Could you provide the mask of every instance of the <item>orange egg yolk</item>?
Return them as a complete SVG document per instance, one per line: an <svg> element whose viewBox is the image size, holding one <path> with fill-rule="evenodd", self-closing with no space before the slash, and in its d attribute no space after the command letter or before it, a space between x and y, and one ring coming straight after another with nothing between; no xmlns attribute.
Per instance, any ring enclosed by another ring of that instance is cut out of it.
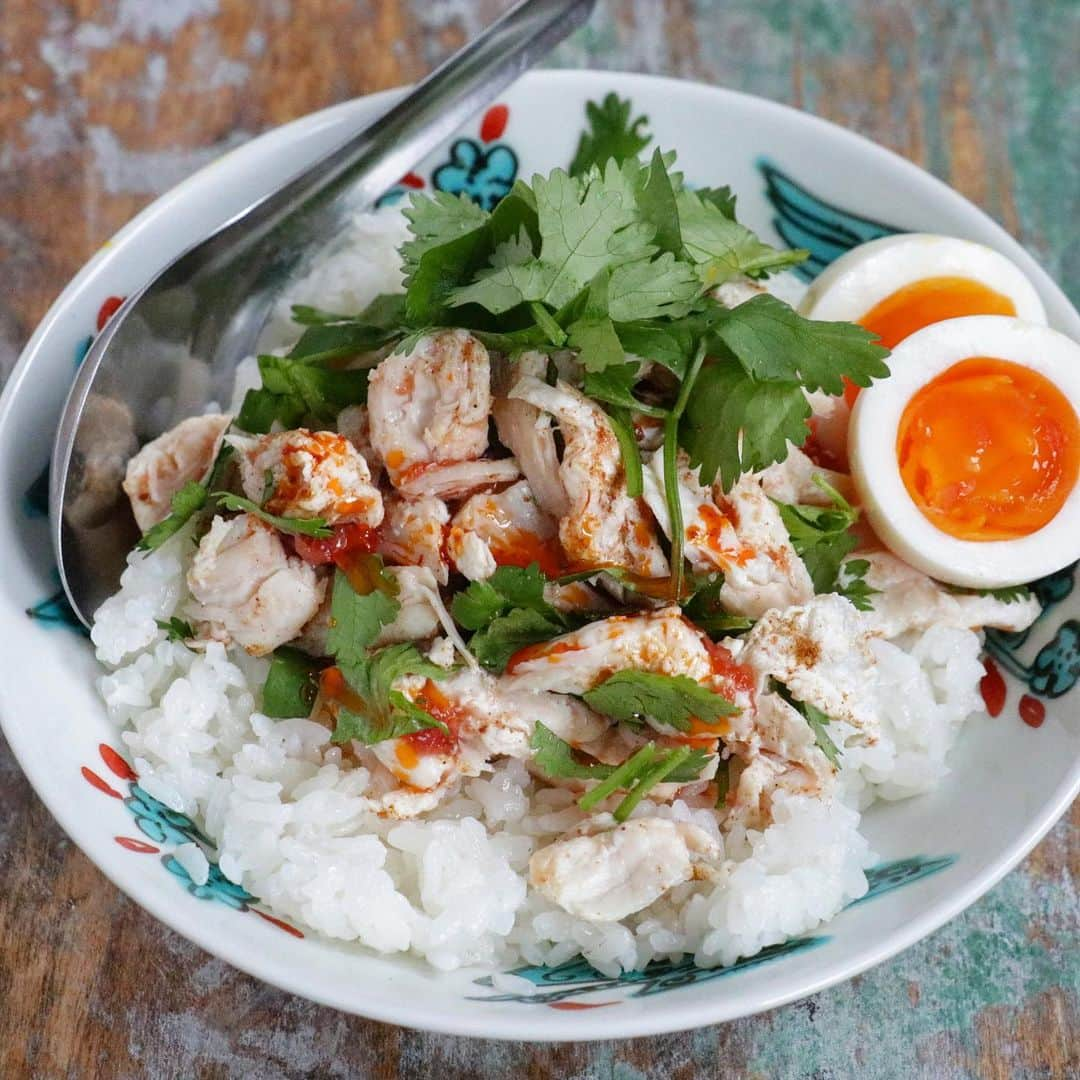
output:
<svg viewBox="0 0 1080 1080"><path fill-rule="evenodd" d="M975 357L959 362L916 391L902 414L897 435L897 455L904 486L924 516L945 533L969 541L1007 540L1028 535L1043 527L1058 513L1076 484L1080 467L1080 420L1066 396L1044 376L1021 365L998 359Z"/></svg>
<svg viewBox="0 0 1080 1080"><path fill-rule="evenodd" d="M955 276L942 276L916 281L899 289L885 298L857 321L866 329L877 335L885 347L892 349L911 334L927 326L944 320L972 315L1016 315L1016 309L1011 299L974 280ZM846 382L845 397L849 405L853 405L860 388Z"/></svg>

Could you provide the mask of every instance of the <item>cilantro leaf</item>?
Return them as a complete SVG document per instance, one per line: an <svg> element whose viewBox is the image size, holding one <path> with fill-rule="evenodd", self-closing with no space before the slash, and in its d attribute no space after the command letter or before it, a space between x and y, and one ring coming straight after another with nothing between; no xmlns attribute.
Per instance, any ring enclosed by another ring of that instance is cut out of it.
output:
<svg viewBox="0 0 1080 1080"><path fill-rule="evenodd" d="M469 648L480 664L491 672L500 673L504 671L511 657L518 651L527 646L550 640L565 632L566 628L564 624L530 608L516 607L492 620L487 626L473 635L469 642Z"/></svg>
<svg viewBox="0 0 1080 1080"><path fill-rule="evenodd" d="M333 370L318 366L319 355L313 355L307 361L272 355L262 355L257 359L263 386L247 391L237 419L239 428L254 434L267 433L276 420L286 429L294 428L309 417L320 423L333 419L346 405L365 403L367 395L368 370ZM338 326L317 326L310 329L320 331L340 330Z"/></svg>
<svg viewBox="0 0 1080 1080"><path fill-rule="evenodd" d="M273 718L287 718L306 717L310 715L317 693L317 674L324 665L299 649L283 646L274 651L269 671L263 688L262 711L266 716Z"/></svg>
<svg viewBox="0 0 1080 1080"><path fill-rule="evenodd" d="M683 608L684 614L692 623L714 640L718 638L746 631L753 626L754 620L744 616L727 613L721 602L720 594L724 581L722 574L714 574L707 579L704 584L698 587Z"/></svg>
<svg viewBox="0 0 1080 1080"><path fill-rule="evenodd" d="M651 261L638 261L616 267L612 272L608 288L610 317L619 322L660 317L680 318L689 312L703 289L692 266L678 259L668 251Z"/></svg>
<svg viewBox="0 0 1080 1080"><path fill-rule="evenodd" d="M655 229L640 221L633 200L618 177L617 165L609 166L610 177L594 173L584 182L557 169L547 177L535 176L531 185L536 201L540 239L540 256L525 260L515 249L515 261L494 269L470 285L453 289L449 297L454 307L474 302L497 316L524 302L541 302L557 310L572 301L603 270L652 255L656 249L651 242Z"/></svg>
<svg viewBox="0 0 1080 1080"><path fill-rule="evenodd" d="M647 130L648 116L640 115L631 120L632 104L629 99L621 99L612 91L598 104L589 100L585 106L588 129L582 133L569 171L571 175L580 176L595 166L602 167L611 159L621 162L636 157L652 139Z"/></svg>
<svg viewBox="0 0 1080 1080"><path fill-rule="evenodd" d="M687 253L696 266L702 282L711 288L739 276L759 277L802 262L809 254L804 250L778 250L762 242L751 230L734 220L714 197L703 198L701 193L683 189L676 197L683 244Z"/></svg>
<svg viewBox="0 0 1080 1080"><path fill-rule="evenodd" d="M581 362L587 373L597 373L624 363L625 357L620 338L610 317L584 317L575 321L569 328L568 343L570 348L578 350Z"/></svg>
<svg viewBox="0 0 1080 1080"><path fill-rule="evenodd" d="M358 593L347 575L340 570L335 571L331 600L331 614L326 646L347 676L352 667L365 661L367 647L374 643L383 627L394 621L400 611L400 605L396 598L398 587L397 580L383 569L382 560L377 556L370 556L356 568L367 576L367 591Z"/></svg>
<svg viewBox="0 0 1080 1080"><path fill-rule="evenodd" d="M513 654L525 646L548 640L565 632L570 626L568 620L545 600L543 595L546 578L534 562L527 568L509 566L499 567L487 581L473 582L455 596L452 605L452 614L460 625L475 632L469 642L470 651L484 667L491 671L502 672Z"/></svg>
<svg viewBox="0 0 1080 1080"><path fill-rule="evenodd" d="M451 246L463 237L474 233L488 221L489 214L464 194L457 195L435 190L431 195L414 193L404 211L411 236L400 248L406 284L410 285L420 269L424 256L437 248Z"/></svg>
<svg viewBox="0 0 1080 1080"><path fill-rule="evenodd" d="M250 499L227 492L220 491L213 493L220 505L230 511L247 513L259 518L279 531L293 535L303 535L318 538L328 538L333 535L333 531L322 518L296 518L271 514Z"/></svg>
<svg viewBox="0 0 1080 1080"><path fill-rule="evenodd" d="M719 473L724 491L729 490L742 473L759 470L772 463L786 459L788 441L800 446L808 436L806 422L810 415L810 408L799 382L792 380L759 382L746 373L739 364L729 361L716 362L704 368L698 377L680 425L680 442L690 456L692 468L700 466L700 480L703 485L712 484Z"/></svg>
<svg viewBox="0 0 1080 1080"><path fill-rule="evenodd" d="M641 721L646 719L682 732L690 731L692 717L710 725L739 711L730 701L686 676L670 676L641 671L624 670L615 673L583 695L585 702L596 711L620 721Z"/></svg>
<svg viewBox="0 0 1080 1080"><path fill-rule="evenodd" d="M194 639L196 635L194 630L190 623L176 616L175 616L167 620L155 619L156 626L166 633L167 641L182 643Z"/></svg>
<svg viewBox="0 0 1080 1080"><path fill-rule="evenodd" d="M694 189L696 196L701 200L714 206L726 217L730 219L736 219L736 198L729 185L723 185L719 187L703 187Z"/></svg>
<svg viewBox="0 0 1080 1080"><path fill-rule="evenodd" d="M992 598L1007 603L1027 601L1033 594L1030 588L1026 585L1017 585L986 589L970 589L945 583L945 590L954 595L972 595ZM847 564L849 568L853 564Z"/></svg>
<svg viewBox="0 0 1080 1080"><path fill-rule="evenodd" d="M775 680L770 680L770 687L788 704L803 716L813 732L816 744L834 768L839 767L841 752L825 729L830 722L830 717L820 709L809 703L795 699L788 688Z"/></svg>
<svg viewBox="0 0 1080 1080"><path fill-rule="evenodd" d="M663 417L667 410L645 404L634 397L633 390L640 376L641 366L636 360L624 363L612 365L599 372L586 370L582 387L585 394L597 401L650 416Z"/></svg>
<svg viewBox="0 0 1080 1080"><path fill-rule="evenodd" d="M414 644L404 643L383 648L342 669L352 694L335 708L335 729L331 737L333 742L342 743L353 739L369 745L435 726L446 732L447 726L391 685L397 680L413 674L436 680L446 675L445 671L422 656Z"/></svg>
<svg viewBox="0 0 1080 1080"><path fill-rule="evenodd" d="M499 567L487 580L471 582L467 588L455 595L452 605L452 615L463 628L476 631L484 628L495 618L513 608L529 608L553 619L559 618L554 608L547 604L543 596L546 579L536 562L525 568L507 566Z"/></svg>
<svg viewBox="0 0 1080 1080"><path fill-rule="evenodd" d="M578 761L570 744L556 735L541 722L537 721L530 742L530 746L534 752L532 761L546 776L556 779L606 779L614 770L614 766L606 765L602 763L586 764Z"/></svg>
<svg viewBox="0 0 1080 1080"><path fill-rule="evenodd" d="M795 380L809 390L821 390L834 396L844 392L844 377L859 386L869 386L873 378L885 378L890 372L884 360L889 354L874 335L853 323L817 321L804 318L779 299L763 293L731 310L716 327L716 334L740 361L747 373L759 380Z"/></svg>
<svg viewBox="0 0 1080 1080"><path fill-rule="evenodd" d="M208 499L207 486L195 481L189 481L172 496L170 513L164 519L153 526L141 537L136 546L137 550L149 552L158 549L169 539L181 530L194 515L203 509Z"/></svg>
<svg viewBox="0 0 1080 1080"><path fill-rule="evenodd" d="M377 296L358 315L348 315L330 312L307 305L292 305L291 316L294 322L308 326L341 323L362 324L370 327L391 330L403 324L405 311L405 297L403 293L384 293Z"/></svg>
<svg viewBox="0 0 1080 1080"><path fill-rule="evenodd" d="M843 563L837 578L835 591L849 600L860 611L873 611L872 597L880 591L872 587L865 581L865 576L870 567L869 561L865 559L853 559Z"/></svg>
<svg viewBox="0 0 1080 1080"><path fill-rule="evenodd" d="M645 357L664 366L681 378L686 372L696 350L697 338L686 319L667 323L657 320L635 320L617 324L615 328L624 351L635 356Z"/></svg>
<svg viewBox="0 0 1080 1080"><path fill-rule="evenodd" d="M397 326L390 329L352 321L336 323L321 323L308 326L288 354L290 360L303 360L308 364L320 364L373 351L401 336L401 331Z"/></svg>
<svg viewBox="0 0 1080 1080"><path fill-rule="evenodd" d="M624 174L632 171L636 174L637 204L643 219L654 226L656 245L664 252L674 256L682 254L683 244L675 189L665 156L657 147L647 168L641 168L636 161L626 163L623 168Z"/></svg>
<svg viewBox="0 0 1080 1080"><path fill-rule="evenodd" d="M805 564L817 593L838 592L838 580L843 561L857 545L859 539L850 531L860 517L860 511L853 506L818 474L813 480L830 498L833 505L829 507L775 503L796 552Z"/></svg>

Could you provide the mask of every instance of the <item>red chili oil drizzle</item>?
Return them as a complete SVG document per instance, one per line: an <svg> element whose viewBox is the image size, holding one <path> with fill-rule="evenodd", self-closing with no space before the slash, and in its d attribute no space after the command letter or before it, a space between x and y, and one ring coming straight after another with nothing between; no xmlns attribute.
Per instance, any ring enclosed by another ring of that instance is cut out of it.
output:
<svg viewBox="0 0 1080 1080"><path fill-rule="evenodd" d="M981 695L988 713L991 717L997 717L1001 713L1006 701L1007 693L1007 688L1003 677L995 662L988 657L983 660L985 673L980 682L979 686Z"/></svg>
<svg viewBox="0 0 1080 1080"><path fill-rule="evenodd" d="M334 527L333 536L326 538L299 536L293 538L296 553L303 559L314 566L336 564L344 570L350 562L358 556L375 552L379 538L378 530L359 523L349 523Z"/></svg>
<svg viewBox="0 0 1080 1080"><path fill-rule="evenodd" d="M1024 723L1033 728L1040 728L1045 720L1046 711L1044 703L1031 695L1026 694L1021 697L1018 708L1019 714Z"/></svg>

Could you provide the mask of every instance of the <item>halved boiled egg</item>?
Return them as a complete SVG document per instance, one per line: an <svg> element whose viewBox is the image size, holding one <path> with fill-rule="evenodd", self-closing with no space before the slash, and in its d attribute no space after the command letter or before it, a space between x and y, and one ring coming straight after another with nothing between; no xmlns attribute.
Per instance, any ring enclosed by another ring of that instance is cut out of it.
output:
<svg viewBox="0 0 1080 1080"><path fill-rule="evenodd" d="M869 521L883 542L910 564L945 582L984 589L1024 583L1059 570L1080 556L1080 344L1045 326L1006 316L980 315L937 322L908 336L892 351L890 376L860 393L852 414L849 445L853 477Z"/></svg>
<svg viewBox="0 0 1080 1080"><path fill-rule="evenodd" d="M1045 310L1035 288L1019 268L1006 257L978 243L932 234L912 233L883 238L857 246L831 264L809 288L799 309L813 319L856 322L877 335L890 350L918 329L946 319L974 315L1007 315L1038 323L1046 323ZM859 391L851 385L846 395L852 405Z"/></svg>

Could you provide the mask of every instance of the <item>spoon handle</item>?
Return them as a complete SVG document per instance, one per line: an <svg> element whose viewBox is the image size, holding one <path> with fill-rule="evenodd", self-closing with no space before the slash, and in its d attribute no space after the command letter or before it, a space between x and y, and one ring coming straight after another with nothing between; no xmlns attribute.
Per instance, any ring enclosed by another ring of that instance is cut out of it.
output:
<svg viewBox="0 0 1080 1080"><path fill-rule="evenodd" d="M331 216L340 219L347 212L372 208L377 199L516 79L547 55L555 45L588 20L596 0L523 0L461 50L442 64L377 120L243 213L244 228L263 234L286 217L324 215L330 203L344 203ZM211 243L230 231L227 224Z"/></svg>

